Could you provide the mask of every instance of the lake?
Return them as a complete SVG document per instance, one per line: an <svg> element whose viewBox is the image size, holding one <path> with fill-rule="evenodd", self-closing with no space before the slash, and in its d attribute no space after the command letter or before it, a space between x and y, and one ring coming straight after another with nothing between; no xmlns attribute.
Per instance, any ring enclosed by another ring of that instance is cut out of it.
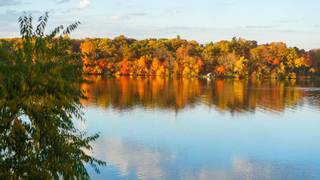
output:
<svg viewBox="0 0 320 180"><path fill-rule="evenodd" d="M320 179L320 120L318 116L320 112L320 82L287 80L283 81L213 80L153 78L136 78L122 77L120 78L91 78L92 84L84 84L80 87L87 92L88 99L83 101L86 122L78 123L77 127L90 133L100 132L100 137L93 145L93 155L107 162L107 166L100 169L101 173L96 175L90 167L89 171L93 179L260 179Z"/></svg>

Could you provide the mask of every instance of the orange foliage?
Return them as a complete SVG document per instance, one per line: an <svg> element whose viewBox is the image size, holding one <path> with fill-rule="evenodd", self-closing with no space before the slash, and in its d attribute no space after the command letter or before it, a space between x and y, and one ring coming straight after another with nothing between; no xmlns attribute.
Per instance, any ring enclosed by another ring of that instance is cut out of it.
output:
<svg viewBox="0 0 320 180"><path fill-rule="evenodd" d="M92 42L88 41L83 41L85 42L81 43L80 48L81 52L83 52L85 54L89 54L93 53L95 48L94 49L94 44Z"/></svg>
<svg viewBox="0 0 320 180"><path fill-rule="evenodd" d="M121 75L128 75L129 73L129 63L127 59L124 59L121 63L121 67L120 71Z"/></svg>
<svg viewBox="0 0 320 180"><path fill-rule="evenodd" d="M275 65L279 65L280 63L279 59L274 59L272 64Z"/></svg>
<svg viewBox="0 0 320 180"><path fill-rule="evenodd" d="M202 45L194 41L190 41L179 39L158 39L136 40L121 36L114 39L87 39L80 44L80 49L83 55L84 72L95 74L125 75L136 76L178 76L195 77L209 73L220 76L237 77L245 78L252 77L260 78L264 76L272 78L289 77L289 73L295 73L297 76L301 74L307 75L320 69L320 50L312 50L307 52L301 49L288 47L283 42L258 45L256 41L249 41L239 38L234 38L230 41L223 41Z"/></svg>
<svg viewBox="0 0 320 180"><path fill-rule="evenodd" d="M219 75L220 75L224 74L226 70L224 66L218 66L217 68L216 66L215 72Z"/></svg>

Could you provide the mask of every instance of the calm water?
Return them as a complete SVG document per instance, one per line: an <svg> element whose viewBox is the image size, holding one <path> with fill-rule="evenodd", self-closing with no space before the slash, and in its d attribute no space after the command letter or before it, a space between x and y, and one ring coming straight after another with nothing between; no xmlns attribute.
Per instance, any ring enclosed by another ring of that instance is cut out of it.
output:
<svg viewBox="0 0 320 180"><path fill-rule="evenodd" d="M87 121L77 127L92 133L100 131L101 137L94 144L94 155L106 161L108 165L101 169L101 174L97 175L90 169L93 179L260 179L320 179L320 83L315 82L275 81L253 82L234 80L221 80L211 81L192 79L166 79L156 78L150 79L125 77L116 79L93 79L93 84L85 84L81 87L86 90L89 100L83 101Z"/></svg>

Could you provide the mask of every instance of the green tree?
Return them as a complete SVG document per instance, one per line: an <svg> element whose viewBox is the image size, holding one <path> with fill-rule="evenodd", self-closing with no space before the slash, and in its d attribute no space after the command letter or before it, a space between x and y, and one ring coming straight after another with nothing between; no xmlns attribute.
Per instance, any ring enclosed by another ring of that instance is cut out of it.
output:
<svg viewBox="0 0 320 180"><path fill-rule="evenodd" d="M82 65L80 56L70 51L70 41L65 37L78 27L79 21L67 27L60 26L56 28L48 34L44 34L48 18L48 13L38 19L38 24L34 30L32 23L33 18L30 16L23 16L19 18L22 40L16 47L18 48L0 52L0 58L0 173L0 177L6 179L90 179L85 166L88 163L98 172L98 165L104 165L105 163L90 156L87 152L91 150L90 142L98 138L97 134L90 136L86 136L86 133L78 131L73 123L73 119L83 120L82 115L80 99L85 97L84 96L78 85L83 82L82 73Z"/></svg>

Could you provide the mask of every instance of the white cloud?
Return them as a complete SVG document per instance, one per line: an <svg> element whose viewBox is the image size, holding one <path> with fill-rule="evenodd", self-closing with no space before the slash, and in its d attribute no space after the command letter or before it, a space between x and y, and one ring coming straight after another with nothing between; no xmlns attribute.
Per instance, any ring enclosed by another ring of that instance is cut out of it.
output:
<svg viewBox="0 0 320 180"><path fill-rule="evenodd" d="M80 0L79 7L81 9L87 8L90 4L90 0Z"/></svg>
<svg viewBox="0 0 320 180"><path fill-rule="evenodd" d="M69 2L71 0L61 0L57 1L57 4L61 4Z"/></svg>
<svg viewBox="0 0 320 180"><path fill-rule="evenodd" d="M111 21L116 22L125 21L130 20L137 17L144 17L148 15L148 13L140 12L136 12L138 13L130 13L119 15L111 16Z"/></svg>
<svg viewBox="0 0 320 180"><path fill-rule="evenodd" d="M0 0L0 7L3 6L17 5L21 3L20 1L12 0Z"/></svg>

